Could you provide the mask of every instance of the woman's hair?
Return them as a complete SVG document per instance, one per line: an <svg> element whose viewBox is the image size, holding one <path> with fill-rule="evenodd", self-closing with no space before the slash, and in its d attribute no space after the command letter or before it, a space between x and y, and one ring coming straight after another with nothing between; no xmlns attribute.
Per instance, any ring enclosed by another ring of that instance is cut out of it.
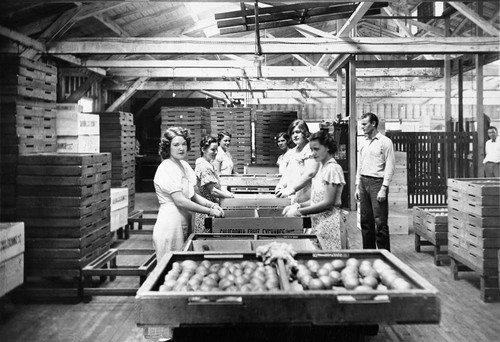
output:
<svg viewBox="0 0 500 342"><path fill-rule="evenodd" d="M201 155L203 158L204 151L208 149L212 143L218 143L217 138L210 136L205 136L201 139L200 143L200 147Z"/></svg>
<svg viewBox="0 0 500 342"><path fill-rule="evenodd" d="M217 141L220 145L220 141L226 136L229 136L231 139L232 137L231 133L230 133L226 131L221 131L223 132L219 132L217 137Z"/></svg>
<svg viewBox="0 0 500 342"><path fill-rule="evenodd" d="M304 120L300 119L296 119L298 120L294 120L290 125L288 129L288 134L291 138L293 130L297 127L298 128L299 128L302 133L302 135L305 139L309 139L309 137L311 134L308 127L307 123Z"/></svg>
<svg viewBox="0 0 500 342"><path fill-rule="evenodd" d="M318 130L320 131L314 133L309 137L309 141L317 141L322 145L326 147L327 147L329 153L334 155L337 151L337 144L332 135L325 130Z"/></svg>
<svg viewBox="0 0 500 342"><path fill-rule="evenodd" d="M284 138L285 139L287 143L286 144L288 148L291 148L293 146L293 142L291 141L290 136L287 132L281 132L274 138L275 140L276 146L278 146L278 141L280 138Z"/></svg>
<svg viewBox="0 0 500 342"><path fill-rule="evenodd" d="M162 159L166 159L170 157L170 149L171 141L177 136L181 136L186 140L187 146L187 151L190 151L191 147L191 141L190 134L189 130L181 127L171 127L166 130L161 139L159 146L159 154Z"/></svg>

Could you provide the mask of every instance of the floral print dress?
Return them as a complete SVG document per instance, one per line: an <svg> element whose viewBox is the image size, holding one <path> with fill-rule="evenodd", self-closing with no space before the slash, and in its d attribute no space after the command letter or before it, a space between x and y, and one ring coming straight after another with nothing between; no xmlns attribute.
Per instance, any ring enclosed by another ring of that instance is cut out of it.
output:
<svg viewBox="0 0 500 342"><path fill-rule="evenodd" d="M317 235L324 250L341 249L341 245L340 222L341 216L340 208L333 207L317 214L311 215L312 223L312 228L311 233ZM315 204L320 202L324 199L325 187L329 184L337 184L346 185L342 168L332 157L323 165L321 165L316 175L312 180L311 195L311 204ZM341 192L336 194L339 200Z"/></svg>
<svg viewBox="0 0 500 342"><path fill-rule="evenodd" d="M196 190L201 196L210 201L215 203L219 203L219 199L211 194L208 188L208 184L215 184L215 187L220 188L220 180L216 173L214 165L207 161L205 158L202 157L197 159L195 164L196 184ZM205 219L208 215L200 213L195 213L194 218L194 233L210 233L211 231L207 230L204 223Z"/></svg>

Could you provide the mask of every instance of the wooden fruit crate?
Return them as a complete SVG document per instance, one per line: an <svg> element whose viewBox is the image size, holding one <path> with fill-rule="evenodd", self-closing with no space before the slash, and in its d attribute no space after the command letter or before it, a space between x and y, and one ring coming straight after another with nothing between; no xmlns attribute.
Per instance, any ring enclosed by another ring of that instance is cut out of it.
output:
<svg viewBox="0 0 500 342"><path fill-rule="evenodd" d="M221 207L224 209L244 209L267 208L283 208L286 206L291 204L291 200L288 198L277 198L273 195L269 195L273 197L265 197L261 195L255 194L248 196L244 196L240 194L233 198L225 198L221 200Z"/></svg>
<svg viewBox="0 0 500 342"><path fill-rule="evenodd" d="M57 97L56 91L52 91L36 88L30 86L16 85L0 85L0 96L15 96L46 100L55 102Z"/></svg>
<svg viewBox="0 0 500 342"><path fill-rule="evenodd" d="M440 305L437 291L432 285L392 254L384 250L352 250L344 252L324 252L320 251L299 253L294 257L298 260L315 260L320 264L337 258L344 260L351 258L375 260L380 259L390 266L413 286L410 290L376 290L369 292L359 292L351 290L323 290L295 291L291 289L286 268L282 262L278 262L279 290L264 292L245 292L237 291L229 293L221 291L204 292L198 291L190 292L158 291L173 263L188 260L199 262L206 260L212 263L257 261L255 253L233 253L211 252L202 253L188 252L177 252L171 253L161 260L137 293L137 325L142 328L168 326L174 327L186 324L306 324L326 325L371 324L440 323Z"/></svg>
<svg viewBox="0 0 500 342"><path fill-rule="evenodd" d="M214 233L235 234L303 234L305 229L311 228L311 221L310 217L260 217L235 217L213 218L209 217L205 219L205 227Z"/></svg>
<svg viewBox="0 0 500 342"><path fill-rule="evenodd" d="M463 194L467 194L475 196L486 196L493 195L500 196L500 178L468 178L454 179L450 178L447 183L448 187L453 190L455 190Z"/></svg>
<svg viewBox="0 0 500 342"><path fill-rule="evenodd" d="M0 263L1 263L15 256L23 253L25 249L25 231L23 222L0 222Z"/></svg>
<svg viewBox="0 0 500 342"><path fill-rule="evenodd" d="M30 77L55 83L57 82L57 67L53 65L33 60L14 54L9 54L0 56L0 61L3 67L0 71L0 75L3 77L11 75L16 75L18 74L23 76Z"/></svg>
<svg viewBox="0 0 500 342"><path fill-rule="evenodd" d="M413 223L415 238L415 252L421 252L421 246L433 246L434 265L441 265L441 262L449 260L446 252L441 249L448 246L448 207L413 207Z"/></svg>
<svg viewBox="0 0 500 342"><path fill-rule="evenodd" d="M189 236L184 245L183 251L205 252L209 251L232 252L246 252L255 251L259 246L268 244L272 242L286 243L291 245L293 249L297 251L318 250L322 249L321 243L316 235L306 234L281 235L271 234L267 235L263 234L211 234L207 233L199 234L194 233Z"/></svg>
<svg viewBox="0 0 500 342"><path fill-rule="evenodd" d="M233 187L262 187L267 188L271 187L274 188L279 182L281 176L277 175L255 175L220 175L220 181L222 186Z"/></svg>
<svg viewBox="0 0 500 342"><path fill-rule="evenodd" d="M134 114L130 113L118 111L116 112L101 112L91 113L94 114L99 114L100 118L100 124L104 124L104 125L108 124L113 125L133 125L134 123Z"/></svg>

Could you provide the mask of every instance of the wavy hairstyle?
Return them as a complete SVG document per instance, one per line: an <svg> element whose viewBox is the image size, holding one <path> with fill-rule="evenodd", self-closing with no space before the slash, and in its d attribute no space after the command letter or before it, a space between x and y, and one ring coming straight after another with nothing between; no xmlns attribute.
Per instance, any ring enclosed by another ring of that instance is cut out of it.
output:
<svg viewBox="0 0 500 342"><path fill-rule="evenodd" d="M169 127L164 133L159 144L159 154L163 160L170 157L170 149L171 141L177 136L181 136L186 140L188 153L191 149L191 142L190 131L181 127Z"/></svg>
<svg viewBox="0 0 500 342"><path fill-rule="evenodd" d="M295 119L289 126L288 130L288 134L291 138L293 130L297 127L298 128L299 128L304 138L308 140L311 134L308 127L307 123L304 120L300 119Z"/></svg>
<svg viewBox="0 0 500 342"><path fill-rule="evenodd" d="M275 138L274 136L275 143L277 147L278 145L278 141L280 138L284 138L285 139L287 143L286 144L288 148L292 148L294 144L291 139L290 135L286 132L279 132Z"/></svg>
<svg viewBox="0 0 500 342"><path fill-rule="evenodd" d="M203 158L204 152L204 151L208 149L212 143L218 143L218 139L212 136L205 136L201 139L200 143L200 147L201 155Z"/></svg>
<svg viewBox="0 0 500 342"><path fill-rule="evenodd" d="M318 141L319 143L327 148L329 153L333 155L337 152L337 144L333 136L325 130L318 130L320 131L314 133L310 135L309 141Z"/></svg>
<svg viewBox="0 0 500 342"><path fill-rule="evenodd" d="M217 140L218 144L220 144L220 141L226 136L230 136L228 137L232 138L232 134L226 131L222 131L218 133Z"/></svg>

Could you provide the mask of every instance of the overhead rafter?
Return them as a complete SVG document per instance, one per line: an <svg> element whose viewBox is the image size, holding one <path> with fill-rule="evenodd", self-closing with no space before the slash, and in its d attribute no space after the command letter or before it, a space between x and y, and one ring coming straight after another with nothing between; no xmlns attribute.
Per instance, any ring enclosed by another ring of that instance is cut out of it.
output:
<svg viewBox="0 0 500 342"><path fill-rule="evenodd" d="M319 53L392 54L411 54L434 53L450 54L461 53L499 53L498 37L478 37L473 40L467 38L457 37L423 38L419 37L411 38L376 38L354 37L333 39L323 38L290 38L282 39L262 38L261 42L263 53L268 54ZM46 53L53 54L222 54L243 54L254 55L253 38L103 38L96 39L76 39L49 43Z"/></svg>
<svg viewBox="0 0 500 342"><path fill-rule="evenodd" d="M464 3L455 1L449 1L448 3L455 8L462 14L467 18L473 22L485 32L491 35L496 37L500 36L500 31L494 26L489 22L475 12L470 8L465 5Z"/></svg>
<svg viewBox="0 0 500 342"><path fill-rule="evenodd" d="M104 111L108 112L112 112L115 111L118 107L124 103L131 97L132 97L139 87L148 81L149 78L145 77L140 77L112 104Z"/></svg>

